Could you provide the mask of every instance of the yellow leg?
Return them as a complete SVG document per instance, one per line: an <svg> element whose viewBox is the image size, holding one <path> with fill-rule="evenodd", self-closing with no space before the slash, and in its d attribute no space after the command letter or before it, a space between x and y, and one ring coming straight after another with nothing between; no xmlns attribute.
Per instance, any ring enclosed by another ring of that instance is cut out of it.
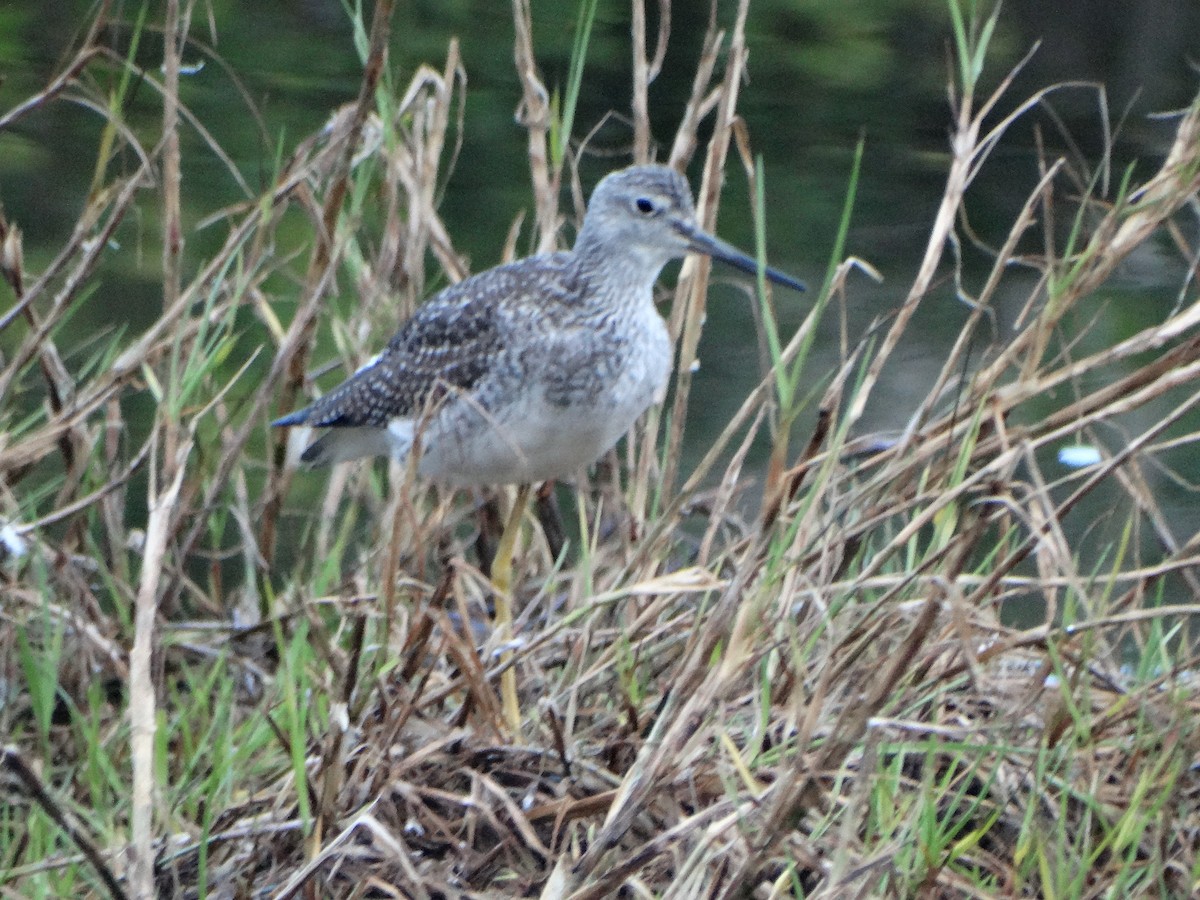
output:
<svg viewBox="0 0 1200 900"><path fill-rule="evenodd" d="M492 564L491 574L495 597L494 624L498 639L504 645L513 639L511 596L513 554L530 493L530 485L521 485L515 498ZM515 668L509 667L502 671L500 678L500 690L503 716L507 727L513 737L520 736L521 717L517 693ZM501 658L503 663L508 663L511 658L511 651L504 651Z"/></svg>

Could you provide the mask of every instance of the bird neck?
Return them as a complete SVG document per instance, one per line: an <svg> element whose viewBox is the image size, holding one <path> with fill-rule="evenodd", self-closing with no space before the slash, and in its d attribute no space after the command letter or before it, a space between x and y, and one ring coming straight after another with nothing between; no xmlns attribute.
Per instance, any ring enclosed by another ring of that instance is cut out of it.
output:
<svg viewBox="0 0 1200 900"><path fill-rule="evenodd" d="M632 242L602 241L591 241L585 227L576 242L573 253L581 275L585 277L602 293L612 292L632 301L651 294L653 286L668 259L659 251Z"/></svg>

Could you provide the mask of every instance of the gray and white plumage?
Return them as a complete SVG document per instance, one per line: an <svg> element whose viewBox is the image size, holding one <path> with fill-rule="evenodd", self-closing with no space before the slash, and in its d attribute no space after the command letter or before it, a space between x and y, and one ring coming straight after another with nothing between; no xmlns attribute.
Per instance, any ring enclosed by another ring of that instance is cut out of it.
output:
<svg viewBox="0 0 1200 900"><path fill-rule="evenodd" d="M379 354L326 396L272 424L330 429L302 453L301 461L313 467L377 454L404 460L419 441L418 473L450 485L528 483L570 476L608 451L651 404L661 400L669 378L673 350L666 326L653 304L653 285L666 262L699 251L754 273L756 261L697 228L689 186L680 174L664 166L634 166L608 175L595 189L573 250L539 255L484 271L442 291L422 305ZM803 291L803 284L772 269L765 270L769 279Z"/></svg>

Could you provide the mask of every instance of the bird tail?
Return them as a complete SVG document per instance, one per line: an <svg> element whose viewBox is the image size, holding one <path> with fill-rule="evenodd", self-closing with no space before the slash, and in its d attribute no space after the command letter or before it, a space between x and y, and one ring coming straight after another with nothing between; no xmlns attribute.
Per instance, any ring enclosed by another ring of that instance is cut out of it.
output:
<svg viewBox="0 0 1200 900"><path fill-rule="evenodd" d="M338 452L337 432L332 431L327 433L312 443L302 452L299 458L300 463L309 468L316 468L329 466L343 460ZM351 459L356 457L349 456L345 459Z"/></svg>
<svg viewBox="0 0 1200 900"><path fill-rule="evenodd" d="M366 457L394 455L395 448L385 429L366 427L343 427L332 428L306 448L299 456L299 463L306 467L317 468Z"/></svg>

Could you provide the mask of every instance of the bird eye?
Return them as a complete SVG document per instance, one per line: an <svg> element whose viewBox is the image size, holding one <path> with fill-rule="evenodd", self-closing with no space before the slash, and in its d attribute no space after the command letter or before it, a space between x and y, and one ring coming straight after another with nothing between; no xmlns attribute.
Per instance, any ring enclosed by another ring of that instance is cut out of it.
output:
<svg viewBox="0 0 1200 900"><path fill-rule="evenodd" d="M656 211L653 203L649 198L641 197L636 200L635 204L638 210L645 215L649 215Z"/></svg>

